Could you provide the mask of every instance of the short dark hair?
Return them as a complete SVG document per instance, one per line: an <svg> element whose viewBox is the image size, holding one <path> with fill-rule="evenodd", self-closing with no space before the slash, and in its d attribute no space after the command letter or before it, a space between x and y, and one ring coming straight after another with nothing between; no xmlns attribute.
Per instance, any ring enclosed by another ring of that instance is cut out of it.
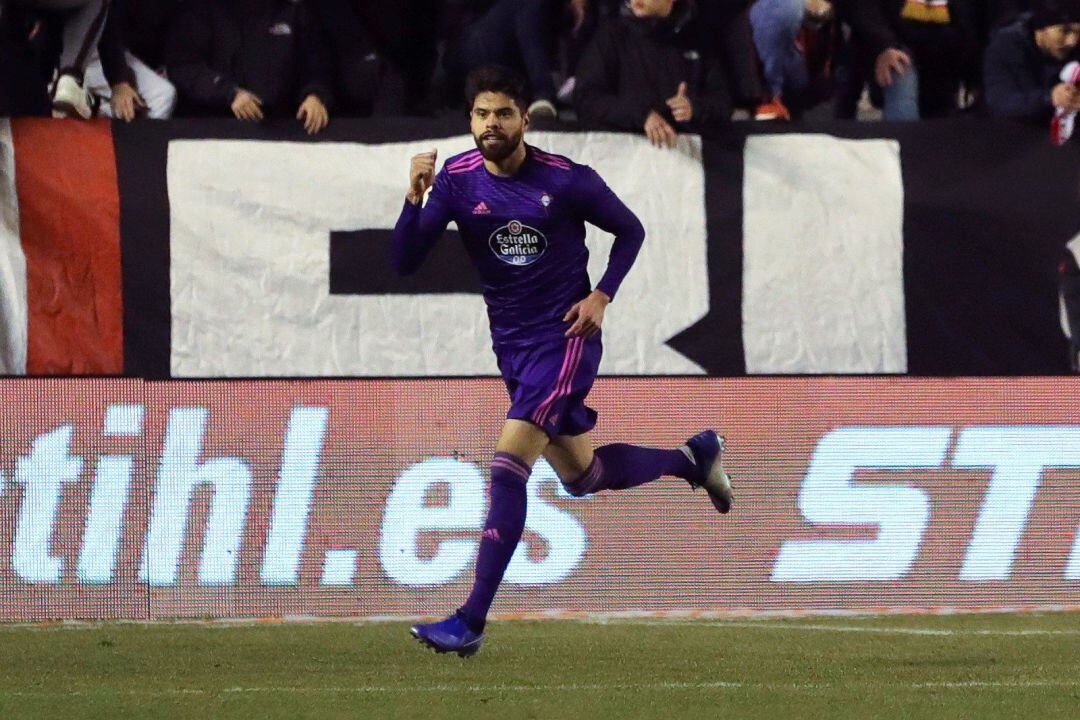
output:
<svg viewBox="0 0 1080 720"><path fill-rule="evenodd" d="M523 114L528 107L530 100L524 79L516 72L503 66L495 65L485 65L474 68L467 76L465 86L465 98L470 111L478 94L485 92L490 92L503 94L511 98Z"/></svg>

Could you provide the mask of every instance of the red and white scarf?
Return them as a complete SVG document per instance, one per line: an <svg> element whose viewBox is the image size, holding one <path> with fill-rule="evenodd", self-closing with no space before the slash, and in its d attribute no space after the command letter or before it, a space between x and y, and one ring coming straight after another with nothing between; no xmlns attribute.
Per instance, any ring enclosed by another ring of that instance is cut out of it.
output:
<svg viewBox="0 0 1080 720"><path fill-rule="evenodd" d="M1076 117L1076 112L1066 112L1057 107L1054 117L1051 122L1051 137L1054 144L1060 146L1067 142L1073 134ZM1060 74L1061 82L1072 83L1075 87L1080 88L1080 62L1072 61L1065 65Z"/></svg>

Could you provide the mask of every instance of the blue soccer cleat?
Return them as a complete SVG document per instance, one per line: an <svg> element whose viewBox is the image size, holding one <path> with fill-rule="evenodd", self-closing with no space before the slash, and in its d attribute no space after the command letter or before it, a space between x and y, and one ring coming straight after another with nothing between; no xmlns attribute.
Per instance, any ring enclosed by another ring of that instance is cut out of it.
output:
<svg viewBox="0 0 1080 720"><path fill-rule="evenodd" d="M413 637L437 653L456 653L461 657L469 657L475 654L480 648L483 638L483 633L476 633L470 630L465 622L457 613L439 622L413 625L410 631Z"/></svg>
<svg viewBox="0 0 1080 720"><path fill-rule="evenodd" d="M722 465L722 454L725 448L725 439L712 430L706 430L689 439L686 444L695 462L695 475L687 479L692 488L704 488L715 508L721 513L729 513L733 500L733 493L731 485L731 478L725 471Z"/></svg>

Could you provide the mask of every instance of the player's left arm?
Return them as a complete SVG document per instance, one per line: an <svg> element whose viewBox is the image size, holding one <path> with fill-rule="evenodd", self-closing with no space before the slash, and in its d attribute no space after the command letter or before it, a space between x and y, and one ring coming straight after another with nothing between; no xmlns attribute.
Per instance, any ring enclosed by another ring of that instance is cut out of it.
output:
<svg viewBox="0 0 1080 720"><path fill-rule="evenodd" d="M619 199L593 169L582 166L576 169L581 175L576 185L576 194L583 220L615 236L605 272L590 295L573 306L563 320L574 321L566 333L567 337L577 335L590 336L598 332L607 306L614 298L623 280L635 261L645 238L645 231L637 216Z"/></svg>

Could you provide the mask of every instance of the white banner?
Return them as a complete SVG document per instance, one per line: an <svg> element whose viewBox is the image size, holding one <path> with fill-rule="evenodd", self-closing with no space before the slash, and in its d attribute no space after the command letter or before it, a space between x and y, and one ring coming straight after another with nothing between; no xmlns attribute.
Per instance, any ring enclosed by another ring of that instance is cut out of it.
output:
<svg viewBox="0 0 1080 720"><path fill-rule="evenodd" d="M0 374L24 374L26 370L28 319L27 302L26 259L21 245L18 200L16 192L14 147L9 120L0 118Z"/></svg>
<svg viewBox="0 0 1080 720"><path fill-rule="evenodd" d="M432 376L497 374L482 297L478 294L343 296L329 293L329 233L335 230L392 229L402 206L410 156L435 147L442 159L473 147L471 136L378 145L354 143L269 143L250 141L174 141L169 145L168 172L171 230L172 376ZM700 138L684 137L677 152L653 148L641 137L609 133L536 133L528 135L529 143L594 167L643 222L647 236L642 252L605 318L603 374L702 374L704 369L664 343L702 318L708 310L706 226ZM591 226L585 239L591 251L590 274L596 282L606 266L611 238ZM368 272L394 272L388 268L370 268Z"/></svg>
<svg viewBox="0 0 1080 720"><path fill-rule="evenodd" d="M750 136L746 144L744 187L744 239L743 331L747 373L753 374L786 373L904 373L907 369L903 263L903 222L904 200L899 144L892 140L847 140L824 135L785 134Z"/></svg>

